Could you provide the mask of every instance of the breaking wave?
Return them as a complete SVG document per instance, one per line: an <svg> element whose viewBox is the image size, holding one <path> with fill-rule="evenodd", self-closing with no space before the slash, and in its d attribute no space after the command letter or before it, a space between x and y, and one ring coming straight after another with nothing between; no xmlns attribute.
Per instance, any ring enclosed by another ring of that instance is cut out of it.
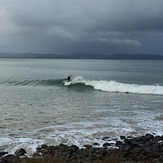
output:
<svg viewBox="0 0 163 163"><path fill-rule="evenodd" d="M114 92L129 93L144 94L148 94L163 95L163 86L155 85L144 85L132 84L120 83L115 81L99 80L84 80L81 78L77 78L72 81L64 84L68 86L71 85L75 85L81 83L85 85L86 86L91 86L96 90L98 90L108 92Z"/></svg>
<svg viewBox="0 0 163 163"><path fill-rule="evenodd" d="M72 81L68 82L64 79L57 79L37 80L33 80L15 81L1 81L0 84L9 84L13 85L30 86L44 86L42 87L51 86L58 86L71 88L82 89L86 90L92 88L90 89L98 90L106 92L114 92L127 93L146 94L163 95L163 86L157 85L144 85L132 84L122 83L110 80L111 81L103 80L86 80L79 76L77 77L75 77Z"/></svg>

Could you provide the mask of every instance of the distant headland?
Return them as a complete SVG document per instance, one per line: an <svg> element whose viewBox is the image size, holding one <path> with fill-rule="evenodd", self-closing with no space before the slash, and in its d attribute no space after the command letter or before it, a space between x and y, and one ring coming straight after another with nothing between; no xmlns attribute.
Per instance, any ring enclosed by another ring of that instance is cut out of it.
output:
<svg viewBox="0 0 163 163"><path fill-rule="evenodd" d="M76 54L72 54L66 55L51 53L0 53L0 58L15 58L32 59L106 59L123 60L163 60L163 55L151 54L127 54L123 53L113 54L85 54L79 54L81 53Z"/></svg>

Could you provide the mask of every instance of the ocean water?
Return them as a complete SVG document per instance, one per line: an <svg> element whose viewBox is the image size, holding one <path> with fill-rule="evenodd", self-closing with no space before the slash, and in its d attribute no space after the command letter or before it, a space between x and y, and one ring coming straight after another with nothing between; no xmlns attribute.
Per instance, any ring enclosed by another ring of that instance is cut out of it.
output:
<svg viewBox="0 0 163 163"><path fill-rule="evenodd" d="M83 60L27 59L0 59L0 147L0 151L14 152L17 148L25 148L29 154L32 154L37 146L44 143L51 145L56 145L63 143L68 145L75 144L79 146L86 144L92 144L97 141L101 146L105 142L102 138L107 136L112 139L117 138L121 135L127 136L131 135L136 136L148 133L154 133L158 135L163 134L163 61L114 60ZM66 77L72 74L72 81L68 83L64 81Z"/></svg>

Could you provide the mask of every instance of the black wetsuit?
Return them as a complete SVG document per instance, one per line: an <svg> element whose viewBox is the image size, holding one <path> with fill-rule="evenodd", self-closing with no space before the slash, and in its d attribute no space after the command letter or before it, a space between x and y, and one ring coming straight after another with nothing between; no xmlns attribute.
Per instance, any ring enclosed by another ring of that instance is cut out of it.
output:
<svg viewBox="0 0 163 163"><path fill-rule="evenodd" d="M69 75L67 78L68 83L71 79L71 77Z"/></svg>
<svg viewBox="0 0 163 163"><path fill-rule="evenodd" d="M71 76L73 75L71 75L67 77L67 80L68 82L71 81Z"/></svg>

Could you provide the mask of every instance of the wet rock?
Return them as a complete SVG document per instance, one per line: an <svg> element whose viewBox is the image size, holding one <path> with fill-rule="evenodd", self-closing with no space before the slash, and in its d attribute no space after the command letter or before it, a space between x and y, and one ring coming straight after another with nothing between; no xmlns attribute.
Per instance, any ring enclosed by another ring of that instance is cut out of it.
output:
<svg viewBox="0 0 163 163"><path fill-rule="evenodd" d="M84 145L84 147L88 149L92 148L92 145Z"/></svg>
<svg viewBox="0 0 163 163"><path fill-rule="evenodd" d="M154 135L150 134L146 134L145 136L145 140L149 141L150 140L154 138Z"/></svg>
<svg viewBox="0 0 163 163"><path fill-rule="evenodd" d="M24 150L26 149L21 148L14 153L16 156L25 156L26 153L28 153Z"/></svg>
<svg viewBox="0 0 163 163"><path fill-rule="evenodd" d="M109 137L105 136L107 137L104 137L101 139L106 141L109 140Z"/></svg>
<svg viewBox="0 0 163 163"><path fill-rule="evenodd" d="M39 153L41 151L41 147L37 147L36 149Z"/></svg>
<svg viewBox="0 0 163 163"><path fill-rule="evenodd" d="M124 136L120 136L121 141L122 140L125 140L127 138Z"/></svg>
<svg viewBox="0 0 163 163"><path fill-rule="evenodd" d="M71 148L74 152L77 152L79 149L79 147L75 145L71 145L70 149Z"/></svg>
<svg viewBox="0 0 163 163"><path fill-rule="evenodd" d="M123 145L123 142L119 141L116 141L115 146L120 147L124 146Z"/></svg>
<svg viewBox="0 0 163 163"><path fill-rule="evenodd" d="M131 145L128 145L124 146L123 150L126 152L130 151L132 148L132 146Z"/></svg>
<svg viewBox="0 0 163 163"><path fill-rule="evenodd" d="M161 136L155 136L153 140L155 142L162 142L162 140Z"/></svg>
<svg viewBox="0 0 163 163"><path fill-rule="evenodd" d="M155 137L154 136L150 134L145 134L147 135L133 138L133 142L136 144L137 144L141 145L147 143L145 142L153 141L151 140Z"/></svg>
<svg viewBox="0 0 163 163"><path fill-rule="evenodd" d="M107 142L103 144L103 147L107 147L112 146L110 145L112 144Z"/></svg>
<svg viewBox="0 0 163 163"><path fill-rule="evenodd" d="M162 154L159 158L159 161L162 162L163 162L163 156Z"/></svg>
<svg viewBox="0 0 163 163"><path fill-rule="evenodd" d="M40 152L44 155L48 155L49 153L49 151L47 150L43 150Z"/></svg>
<svg viewBox="0 0 163 163"><path fill-rule="evenodd" d="M0 152L0 157L6 154L8 154L8 152Z"/></svg>
<svg viewBox="0 0 163 163"><path fill-rule="evenodd" d="M92 144L94 145L92 146L99 146L100 144L96 142Z"/></svg>
<svg viewBox="0 0 163 163"><path fill-rule="evenodd" d="M133 139L133 136L127 136L127 139Z"/></svg>
<svg viewBox="0 0 163 163"><path fill-rule="evenodd" d="M42 154L38 152L34 152L36 153L32 153L34 154L32 155L34 158L38 158L42 157Z"/></svg>
<svg viewBox="0 0 163 163"><path fill-rule="evenodd" d="M16 155L8 154L10 155L6 155L3 159L2 157L2 162L5 163L19 163L20 161L20 160L19 156L14 156Z"/></svg>
<svg viewBox="0 0 163 163"><path fill-rule="evenodd" d="M44 144L42 144L41 147L41 149L48 149L48 145Z"/></svg>
<svg viewBox="0 0 163 163"><path fill-rule="evenodd" d="M48 146L48 150L47 148L49 154L53 154L53 153L57 148L54 146Z"/></svg>
<svg viewBox="0 0 163 163"><path fill-rule="evenodd" d="M156 146L156 144L152 145L155 146L154 148L156 149L161 153L163 153L163 144L157 144L157 147Z"/></svg>
<svg viewBox="0 0 163 163"><path fill-rule="evenodd" d="M132 140L129 139L125 139L124 141L124 145L131 145L132 146L133 145Z"/></svg>

